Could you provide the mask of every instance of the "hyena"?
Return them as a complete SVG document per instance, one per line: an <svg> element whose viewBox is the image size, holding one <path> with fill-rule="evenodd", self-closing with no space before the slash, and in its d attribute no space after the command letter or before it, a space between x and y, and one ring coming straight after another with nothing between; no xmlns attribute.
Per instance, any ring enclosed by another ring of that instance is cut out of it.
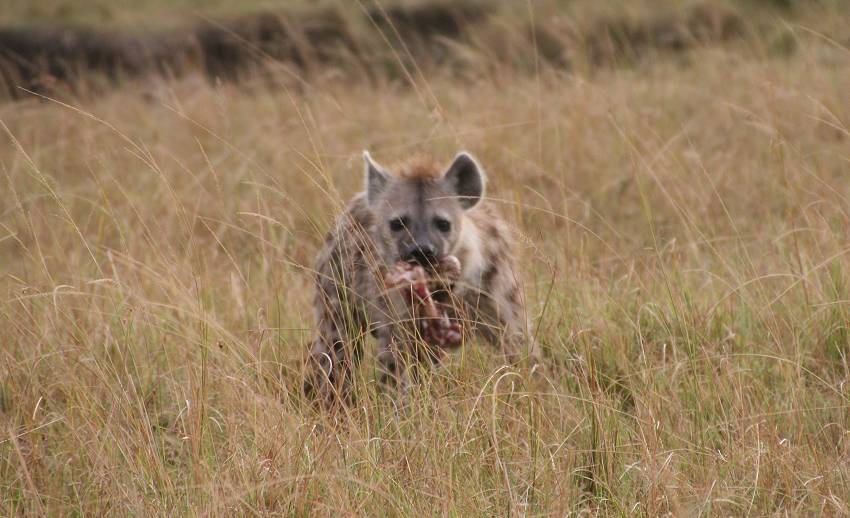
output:
<svg viewBox="0 0 850 518"><path fill-rule="evenodd" d="M446 170L429 160L419 157L390 172L374 161L365 151L365 190L354 197L327 236L316 261L315 325L304 384L306 394L326 400L346 400L351 396L352 370L363 354L363 343L370 334L377 339L380 379L405 389L417 367L436 361L441 355L418 339L410 310L398 292L385 289L383 273L399 261L416 262L426 267L448 254L458 257L462 271L449 290L454 318L463 319L464 341L473 331L501 349L512 364L526 357L537 365L537 349L530 335L515 260L515 246L508 228L491 203L484 199L486 175L476 159L466 151L458 154Z"/></svg>

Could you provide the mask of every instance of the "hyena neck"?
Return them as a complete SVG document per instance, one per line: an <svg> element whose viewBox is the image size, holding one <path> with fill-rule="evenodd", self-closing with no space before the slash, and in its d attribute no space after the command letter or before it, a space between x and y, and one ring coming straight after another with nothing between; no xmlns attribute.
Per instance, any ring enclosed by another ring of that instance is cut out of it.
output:
<svg viewBox="0 0 850 518"><path fill-rule="evenodd" d="M462 268L461 285L465 285L469 287L477 287L480 283L480 279L485 266L485 261L482 249L480 230L475 219L468 216L464 218L454 255L459 259Z"/></svg>

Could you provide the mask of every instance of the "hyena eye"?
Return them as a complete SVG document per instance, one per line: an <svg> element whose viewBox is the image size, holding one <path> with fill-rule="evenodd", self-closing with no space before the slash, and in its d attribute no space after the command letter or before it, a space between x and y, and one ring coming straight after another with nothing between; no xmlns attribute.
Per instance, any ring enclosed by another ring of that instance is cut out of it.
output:
<svg viewBox="0 0 850 518"><path fill-rule="evenodd" d="M399 217L391 220L390 219L389 226L392 232L398 232L404 229L407 225L407 219L403 217Z"/></svg>
<svg viewBox="0 0 850 518"><path fill-rule="evenodd" d="M449 232L451 228L451 224L450 221L442 218L435 218L434 223L437 229L442 232Z"/></svg>

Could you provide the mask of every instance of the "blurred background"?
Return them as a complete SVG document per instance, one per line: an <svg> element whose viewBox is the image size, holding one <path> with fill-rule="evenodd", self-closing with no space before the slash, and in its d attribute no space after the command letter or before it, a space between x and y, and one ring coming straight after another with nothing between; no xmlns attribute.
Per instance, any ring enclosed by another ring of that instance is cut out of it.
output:
<svg viewBox="0 0 850 518"><path fill-rule="evenodd" d="M685 62L694 48L729 46L766 58L787 56L796 52L799 38L816 35L846 45L846 2L838 0L648 0L597 2L586 0L538 0L523 2L417 0L384 2L319 0L313 1L142 0L130 1L4 0L0 16L0 78L6 98L23 96L22 88L43 93L76 95L96 86L107 89L130 79L172 78L201 73L210 81L254 82L266 72L277 70L297 84L299 78L318 81L347 76L369 81L396 80L406 83L436 66L462 74L485 75L508 68L514 73L533 74L544 68L565 73L587 74L597 67L628 66L660 58Z"/></svg>

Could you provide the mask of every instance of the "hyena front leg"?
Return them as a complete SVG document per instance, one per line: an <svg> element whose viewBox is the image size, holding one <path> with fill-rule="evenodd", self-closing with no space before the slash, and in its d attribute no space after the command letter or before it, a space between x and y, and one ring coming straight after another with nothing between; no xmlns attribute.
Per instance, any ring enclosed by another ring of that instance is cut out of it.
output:
<svg viewBox="0 0 850 518"><path fill-rule="evenodd" d="M362 356L363 342L362 333L351 333L332 319L321 319L310 348L304 381L304 392L308 397L329 404L339 401L350 402L352 395L353 370Z"/></svg>
<svg viewBox="0 0 850 518"><path fill-rule="evenodd" d="M403 395L408 391L410 382L405 360L397 342L393 336L393 330L388 327L380 330L377 335L378 347L377 357L379 373L379 380L385 387L394 388Z"/></svg>
<svg viewBox="0 0 850 518"><path fill-rule="evenodd" d="M388 388L395 389L403 405L407 401L412 384L418 381L423 369L430 368L433 364L438 363L441 356L438 351L431 351L418 342L416 337L404 326L394 326L393 330L378 333L378 354L377 358L380 373L379 378L383 385Z"/></svg>
<svg viewBox="0 0 850 518"><path fill-rule="evenodd" d="M317 268L316 289L314 301L315 327L304 379L304 391L307 396L324 403L351 402L353 369L361 359L366 325L364 303L357 290L351 288L346 272L355 270L350 265L342 263L340 257L332 257L320 262Z"/></svg>
<svg viewBox="0 0 850 518"><path fill-rule="evenodd" d="M410 309L398 292L383 295L374 307L370 318L378 344L378 352L377 356L379 380L385 388L395 391L397 397L404 405L415 380L418 361L416 343L415 319Z"/></svg>
<svg viewBox="0 0 850 518"><path fill-rule="evenodd" d="M380 371L379 379L384 386L396 391L397 400L404 406L407 402L411 387L418 379L417 371L423 367L424 359L417 352L418 344L415 343L415 337L411 336L411 331L402 325L395 325L378 335L378 367Z"/></svg>

